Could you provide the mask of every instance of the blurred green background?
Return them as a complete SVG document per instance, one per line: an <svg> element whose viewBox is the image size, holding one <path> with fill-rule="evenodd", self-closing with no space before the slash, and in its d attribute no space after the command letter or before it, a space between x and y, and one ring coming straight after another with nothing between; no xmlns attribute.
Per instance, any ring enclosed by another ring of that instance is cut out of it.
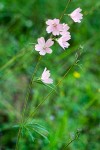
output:
<svg viewBox="0 0 100 150"><path fill-rule="evenodd" d="M33 143L32 137L25 131L19 142L19 150L63 150L66 145L75 137L77 131L81 132L79 138L70 144L66 149L71 150L100 150L100 88L99 84L100 80L100 0L83 0L72 0L66 12L68 14L78 7L81 7L83 11L84 17L81 24L75 23L65 15L61 21L69 24L72 37L70 41L70 47L64 51L57 43L52 47L53 51L52 55L45 55L40 62L39 68L36 74L37 77L41 76L44 67L50 69L55 85L60 80L70 66L74 62L76 53L81 53L80 61L68 74L61 84L57 88L56 90L38 110L33 119L45 128L50 133L47 135L42 135L47 136L48 140L35 132L31 132L35 139ZM31 43L36 43L37 39L42 36L48 38L49 36L46 32L46 26L45 21L48 19L59 18L61 15L67 3L67 0L18 0L1 0L0 3L0 150L11 150L15 149L16 140L18 131L16 128L11 128L20 121L24 102L26 96L28 84L29 84L35 66L40 55L34 50L34 45ZM28 113L33 111L34 109L48 93L51 89L40 84L34 83L28 104Z"/></svg>

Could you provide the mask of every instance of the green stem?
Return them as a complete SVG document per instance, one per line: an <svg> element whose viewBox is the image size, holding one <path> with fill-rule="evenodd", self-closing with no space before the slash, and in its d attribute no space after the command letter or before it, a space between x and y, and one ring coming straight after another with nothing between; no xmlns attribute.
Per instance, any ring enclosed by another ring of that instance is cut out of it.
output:
<svg viewBox="0 0 100 150"><path fill-rule="evenodd" d="M41 58L41 56L40 56L35 68L30 82L27 93L24 105L23 113L22 113L21 126L23 124L24 120L25 112L26 108L29 98L30 92L32 88L33 82L34 77L39 65ZM22 127L19 127L19 129L17 139L16 146L15 150L18 150L18 146L21 133L21 131Z"/></svg>
<svg viewBox="0 0 100 150"><path fill-rule="evenodd" d="M18 150L18 146L21 133L21 127L19 127L19 131L18 132L16 145L15 150Z"/></svg>
<svg viewBox="0 0 100 150"><path fill-rule="evenodd" d="M22 118L24 118L24 116L26 108L28 102L31 89L32 89L33 81L35 74L37 71L41 58L41 56L40 56L35 68L34 72L31 79L28 90L25 101L24 110L23 111Z"/></svg>
<svg viewBox="0 0 100 150"><path fill-rule="evenodd" d="M64 148L64 150L73 142L79 138L80 134L77 130L74 140L73 138Z"/></svg>
<svg viewBox="0 0 100 150"><path fill-rule="evenodd" d="M61 20L65 13L68 7L70 2L72 1L70 0L68 0L67 4L60 18L60 20Z"/></svg>

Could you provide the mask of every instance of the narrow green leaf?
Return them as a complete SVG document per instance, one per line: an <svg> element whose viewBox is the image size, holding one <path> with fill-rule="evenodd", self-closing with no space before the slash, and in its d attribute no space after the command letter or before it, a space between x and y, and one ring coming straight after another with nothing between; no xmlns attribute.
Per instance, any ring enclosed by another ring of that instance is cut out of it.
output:
<svg viewBox="0 0 100 150"><path fill-rule="evenodd" d="M30 130L26 127L25 127L32 141L34 142L35 139L32 134Z"/></svg>
<svg viewBox="0 0 100 150"><path fill-rule="evenodd" d="M38 80L34 80L34 82L41 84L48 87L53 90L57 93L56 89L54 88L57 88L53 85L51 86L42 82L41 80L37 79Z"/></svg>

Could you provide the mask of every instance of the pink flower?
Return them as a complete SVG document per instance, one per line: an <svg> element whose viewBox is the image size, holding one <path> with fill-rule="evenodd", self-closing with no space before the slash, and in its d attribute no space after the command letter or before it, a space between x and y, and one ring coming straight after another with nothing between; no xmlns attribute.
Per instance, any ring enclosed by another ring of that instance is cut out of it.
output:
<svg viewBox="0 0 100 150"><path fill-rule="evenodd" d="M82 18L83 18L83 14L79 13L83 10L79 8L78 8L76 9L70 14L68 15L75 21L73 22L77 22L80 23Z"/></svg>
<svg viewBox="0 0 100 150"><path fill-rule="evenodd" d="M47 33L51 33L55 36L60 34L60 29L61 31L62 25L60 24L60 20L58 19L52 19L54 20L48 19L50 20L46 21L47 26L48 25L46 29Z"/></svg>
<svg viewBox="0 0 100 150"><path fill-rule="evenodd" d="M45 55L47 53L51 54L52 53L52 49L50 47L55 43L51 40L53 39L47 39L49 40L45 41L44 37L42 37L38 39L38 44L35 45L35 50L40 52L38 53L41 55Z"/></svg>
<svg viewBox="0 0 100 150"><path fill-rule="evenodd" d="M62 30L61 28L60 34L64 36L64 35L68 34L68 31L70 27L66 24L64 22L62 25Z"/></svg>
<svg viewBox="0 0 100 150"><path fill-rule="evenodd" d="M68 48L70 44L67 42L70 38L71 40L71 37L69 33L68 35L66 35L61 37L57 40L59 44L63 49Z"/></svg>
<svg viewBox="0 0 100 150"><path fill-rule="evenodd" d="M50 72L51 71L47 70L47 68L45 68L42 74L41 78L42 82L49 84L52 84L53 83L53 79L50 78Z"/></svg>

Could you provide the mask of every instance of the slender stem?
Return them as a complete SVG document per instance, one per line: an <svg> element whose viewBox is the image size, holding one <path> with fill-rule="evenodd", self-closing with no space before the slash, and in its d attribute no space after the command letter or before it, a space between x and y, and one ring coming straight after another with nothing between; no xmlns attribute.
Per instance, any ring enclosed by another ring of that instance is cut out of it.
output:
<svg viewBox="0 0 100 150"><path fill-rule="evenodd" d="M28 102L31 89L33 84L33 80L36 72L38 68L41 58L41 56L40 56L35 68L35 69L32 76L29 86L28 90L25 101L24 108L22 116L23 119L24 117L24 116L26 108Z"/></svg>
<svg viewBox="0 0 100 150"><path fill-rule="evenodd" d="M67 4L60 18L60 20L61 20L65 13L68 7L70 2L72 1L70 0L68 0Z"/></svg>
<svg viewBox="0 0 100 150"><path fill-rule="evenodd" d="M64 148L64 150L74 141L78 139L80 135L81 134L77 131L74 139L71 140Z"/></svg>
<svg viewBox="0 0 100 150"><path fill-rule="evenodd" d="M32 88L33 82L34 77L39 65L40 61L42 57L40 56L38 61L36 65L31 79L28 89L25 101L24 106L23 113L22 113L21 126L23 124L24 120L25 112L26 108L29 98L30 92ZM15 150L19 149L18 148L19 141L21 133L21 131L22 127L19 127L19 129L17 139L16 146Z"/></svg>
<svg viewBox="0 0 100 150"><path fill-rule="evenodd" d="M18 150L18 146L21 133L21 127L19 127L19 131L18 132L16 145L15 150Z"/></svg>

